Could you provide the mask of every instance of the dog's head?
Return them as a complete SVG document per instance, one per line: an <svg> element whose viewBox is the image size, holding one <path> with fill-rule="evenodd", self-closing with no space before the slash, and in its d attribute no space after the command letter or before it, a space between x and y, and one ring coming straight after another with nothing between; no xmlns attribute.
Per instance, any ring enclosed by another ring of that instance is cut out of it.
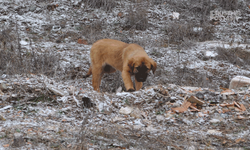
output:
<svg viewBox="0 0 250 150"><path fill-rule="evenodd" d="M131 58L129 61L128 65L130 68L132 74L135 75L136 80L139 82L144 82L146 79L151 69L154 74L157 66L156 62L154 62L151 58L143 57L137 57L135 58Z"/></svg>

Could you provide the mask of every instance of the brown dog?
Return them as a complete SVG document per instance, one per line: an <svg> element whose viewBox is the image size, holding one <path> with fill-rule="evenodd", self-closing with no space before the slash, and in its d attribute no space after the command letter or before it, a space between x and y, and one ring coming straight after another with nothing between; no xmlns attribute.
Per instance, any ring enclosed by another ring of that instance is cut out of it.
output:
<svg viewBox="0 0 250 150"><path fill-rule="evenodd" d="M142 47L136 44L128 44L117 40L107 39L103 39L94 43L91 49L90 53L91 61L91 65L88 72L84 77L89 77L87 76L93 75L92 80L92 85L95 91L101 92L99 88L101 81L101 79L104 73L112 73L118 70L122 72L122 77L127 91L135 91L132 83L131 76L134 75L135 79L136 91L142 88L143 83L146 79L150 70L154 73L156 69L157 65L152 59L148 57L148 56Z"/></svg>

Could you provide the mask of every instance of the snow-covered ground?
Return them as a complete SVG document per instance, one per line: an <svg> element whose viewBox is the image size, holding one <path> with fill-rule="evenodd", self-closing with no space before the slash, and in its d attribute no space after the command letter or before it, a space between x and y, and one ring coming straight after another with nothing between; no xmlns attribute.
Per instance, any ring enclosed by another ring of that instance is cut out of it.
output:
<svg viewBox="0 0 250 150"><path fill-rule="evenodd" d="M79 148L96 149L212 149L249 148L249 106L249 88L244 88L229 94L223 94L223 88L228 88L231 79L237 75L250 76L248 56L250 48L250 3L246 0L240 1L238 5L242 15L238 22L209 22L209 13L201 15L204 9L215 9L214 5L223 10L218 3L211 1L210 7L201 2L194 3L180 0L170 1L137 1L129 0L112 2L108 0L102 0L110 4L104 8L93 8L93 6L104 5L101 0L90 1L54 0L33 1L29 0L0 0L0 33L1 45L0 84L6 87L0 90L0 149L74 149ZM93 42L103 38L109 38L121 40L130 43L137 43L144 47L149 56L157 62L157 69L155 74L150 74L141 91L131 93L125 92L119 72L103 76L100 93L93 91L91 84L91 77L83 79L81 75L86 74L89 67L89 51ZM171 108L179 108L192 95L204 101L204 105L198 107L199 112L189 109L183 113L174 112ZM26 58L28 62L40 62L32 68L22 59L23 66L17 68L12 71L14 59L8 55L13 53L16 58ZM15 133L21 133L24 145L15 148L16 142L13 141ZM225 107L220 104L230 104L235 101L245 106L245 111L240 110L237 105ZM185 32L183 28L189 30L178 40L171 36ZM213 33L208 33L207 26L213 28ZM80 44L79 39L84 40L86 44ZM203 34L212 35L210 39ZM133 21L133 16L140 16ZM141 23L146 18L147 22ZM114 92L122 88L118 93ZM198 38L207 39L204 41ZM108 12L105 8L110 8ZM203 20L203 25L199 24ZM189 33L191 37L186 37Z"/></svg>

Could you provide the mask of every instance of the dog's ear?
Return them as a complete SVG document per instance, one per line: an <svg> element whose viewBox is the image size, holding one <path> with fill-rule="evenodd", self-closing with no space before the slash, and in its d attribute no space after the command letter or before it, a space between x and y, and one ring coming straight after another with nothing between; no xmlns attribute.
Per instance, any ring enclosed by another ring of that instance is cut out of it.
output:
<svg viewBox="0 0 250 150"><path fill-rule="evenodd" d="M132 59L129 59L128 64L129 67L132 73L134 70L134 58L130 58Z"/></svg>
<svg viewBox="0 0 250 150"><path fill-rule="evenodd" d="M151 69L153 73L154 74L156 70L157 66L156 62L151 59Z"/></svg>

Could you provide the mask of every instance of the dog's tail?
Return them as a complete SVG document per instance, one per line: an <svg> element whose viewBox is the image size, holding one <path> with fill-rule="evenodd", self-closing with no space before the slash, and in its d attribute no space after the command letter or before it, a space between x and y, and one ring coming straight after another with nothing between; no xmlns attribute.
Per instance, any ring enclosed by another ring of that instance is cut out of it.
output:
<svg viewBox="0 0 250 150"><path fill-rule="evenodd" d="M90 76L91 74L92 76L92 67L90 65L90 67L87 74L82 77L85 78L86 78Z"/></svg>

